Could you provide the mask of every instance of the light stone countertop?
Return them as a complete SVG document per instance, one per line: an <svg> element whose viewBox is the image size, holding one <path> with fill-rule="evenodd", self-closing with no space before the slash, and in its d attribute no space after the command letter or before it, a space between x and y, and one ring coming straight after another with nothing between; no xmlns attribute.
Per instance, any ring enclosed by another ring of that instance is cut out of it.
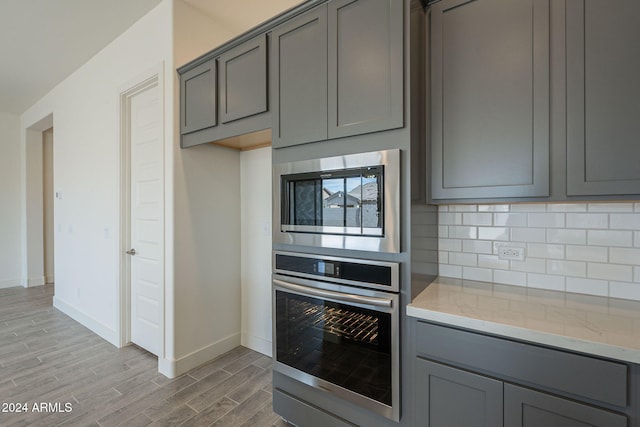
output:
<svg viewBox="0 0 640 427"><path fill-rule="evenodd" d="M438 277L406 307L407 315L417 318L502 336L629 362L640 364L640 302L634 301L561 292L448 278Z"/></svg>

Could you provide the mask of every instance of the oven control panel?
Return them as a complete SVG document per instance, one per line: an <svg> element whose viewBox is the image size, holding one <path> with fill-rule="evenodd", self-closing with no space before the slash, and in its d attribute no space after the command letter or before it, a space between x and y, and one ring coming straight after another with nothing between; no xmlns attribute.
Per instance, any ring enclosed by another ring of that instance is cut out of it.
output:
<svg viewBox="0 0 640 427"><path fill-rule="evenodd" d="M398 263L346 258L331 257L318 255L283 252L274 252L274 272L282 274L313 278L322 278L333 282L359 286L380 288L395 292L398 292Z"/></svg>

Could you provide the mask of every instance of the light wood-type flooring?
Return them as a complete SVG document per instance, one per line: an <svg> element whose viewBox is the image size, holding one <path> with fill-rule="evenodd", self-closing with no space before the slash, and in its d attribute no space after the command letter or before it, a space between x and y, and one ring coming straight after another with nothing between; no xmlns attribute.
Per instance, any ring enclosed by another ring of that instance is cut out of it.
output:
<svg viewBox="0 0 640 427"><path fill-rule="evenodd" d="M238 347L213 361L171 381L157 372L157 357L135 346L118 349L67 316L52 307L53 285L40 287L0 289L0 426L128 426L220 426L283 427L288 425L272 411L271 374L271 359L246 348Z"/></svg>

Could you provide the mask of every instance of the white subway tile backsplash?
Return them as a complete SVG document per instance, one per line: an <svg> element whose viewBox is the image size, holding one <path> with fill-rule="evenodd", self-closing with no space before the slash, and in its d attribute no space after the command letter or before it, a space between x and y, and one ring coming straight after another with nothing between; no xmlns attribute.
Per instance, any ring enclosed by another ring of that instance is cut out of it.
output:
<svg viewBox="0 0 640 427"><path fill-rule="evenodd" d="M492 213L462 213L462 219L463 225L488 226L492 225Z"/></svg>
<svg viewBox="0 0 640 427"><path fill-rule="evenodd" d="M617 264L623 264L640 265L640 249L622 248L611 248L609 251L609 262Z"/></svg>
<svg viewBox="0 0 640 427"><path fill-rule="evenodd" d="M505 227L478 227L478 238L482 240L494 240L509 241L509 228Z"/></svg>
<svg viewBox="0 0 640 427"><path fill-rule="evenodd" d="M590 263L588 265L588 272L587 277L595 279L599 279L619 281L633 281L633 270L632 266L621 265L600 263Z"/></svg>
<svg viewBox="0 0 640 427"><path fill-rule="evenodd" d="M608 258L608 247L587 246L567 245L566 248L566 259L570 260L583 261L606 262Z"/></svg>
<svg viewBox="0 0 640 427"><path fill-rule="evenodd" d="M615 298L620 298L625 299L636 300L640 301L640 283L616 282L609 282L609 296Z"/></svg>
<svg viewBox="0 0 640 427"><path fill-rule="evenodd" d="M518 286L526 286L526 273L520 272L509 271L501 270L494 270L493 277L494 275L493 281L496 283L506 284Z"/></svg>
<svg viewBox="0 0 640 427"><path fill-rule="evenodd" d="M572 261L552 260L547 260L547 273L552 274L568 276L581 277L586 277L587 269L585 262Z"/></svg>
<svg viewBox="0 0 640 427"><path fill-rule="evenodd" d="M565 255L565 246L557 244L530 243L529 243L527 246L527 251L526 255L530 257L539 258L560 259L564 259Z"/></svg>
<svg viewBox="0 0 640 427"><path fill-rule="evenodd" d="M608 282L604 280L597 280L581 278L567 277L566 280L566 291L568 292L588 294L592 295L607 296L608 294Z"/></svg>
<svg viewBox="0 0 640 427"><path fill-rule="evenodd" d="M527 225L527 214L523 213L495 213L493 218L495 227L496 226L524 227L528 226Z"/></svg>
<svg viewBox="0 0 640 427"><path fill-rule="evenodd" d="M481 212L508 212L510 208L511 207L507 204L498 204L494 205L478 205L478 211Z"/></svg>
<svg viewBox="0 0 640 427"><path fill-rule="evenodd" d="M587 235L586 230L550 229L546 231L546 235L547 243L574 244L585 244L587 240Z"/></svg>
<svg viewBox="0 0 640 427"><path fill-rule="evenodd" d="M493 280L493 270L484 268L463 267L463 274L462 272L463 279L490 282Z"/></svg>
<svg viewBox="0 0 640 427"><path fill-rule="evenodd" d="M463 240L463 252L469 252L483 254L493 254L492 242L488 241L478 240Z"/></svg>
<svg viewBox="0 0 640 427"><path fill-rule="evenodd" d="M477 205L449 205L449 211L452 212L476 212L477 210Z"/></svg>
<svg viewBox="0 0 640 427"><path fill-rule="evenodd" d="M590 229L588 228L604 229L608 228L608 214L595 214L567 213L566 216L566 228L579 228Z"/></svg>
<svg viewBox="0 0 640 427"><path fill-rule="evenodd" d="M633 212L633 203L590 203L588 206L588 211L593 212L605 212L609 213L614 212Z"/></svg>
<svg viewBox="0 0 640 427"><path fill-rule="evenodd" d="M633 243L633 231L595 230L588 230L588 245L612 246L631 247Z"/></svg>
<svg viewBox="0 0 640 427"><path fill-rule="evenodd" d="M462 240L456 239L439 239L439 250L455 252L461 252L462 250Z"/></svg>
<svg viewBox="0 0 640 427"><path fill-rule="evenodd" d="M517 203L511 205L510 212L546 212L546 205L543 203Z"/></svg>
<svg viewBox="0 0 640 427"><path fill-rule="evenodd" d="M535 274L531 273L527 275L527 286L535 288L542 289L561 291L565 290L565 276L556 276L541 274Z"/></svg>
<svg viewBox="0 0 640 427"><path fill-rule="evenodd" d="M511 261L511 270L516 271L528 272L535 273L546 273L546 263L544 259L533 258L529 258L523 261Z"/></svg>
<svg viewBox="0 0 640 427"><path fill-rule="evenodd" d="M462 205L438 206L438 255L441 275L511 285L640 300L640 201L619 203L533 203ZM525 259L521 261L500 259L497 254L500 246L525 247ZM416 240L416 248L422 241Z"/></svg>
<svg viewBox="0 0 640 427"><path fill-rule="evenodd" d="M528 226L531 227L559 228L563 228L565 225L565 215L561 213L528 213Z"/></svg>
<svg viewBox="0 0 640 427"><path fill-rule="evenodd" d="M462 278L462 267L460 266L451 265L447 264L440 264L439 267L439 274L442 276L454 278Z"/></svg>
<svg viewBox="0 0 640 427"><path fill-rule="evenodd" d="M470 266L474 267L477 266L477 254L468 253L452 252L449 255L449 264L465 266Z"/></svg>
<svg viewBox="0 0 640 427"><path fill-rule="evenodd" d="M477 227L467 226L449 226L449 238L466 239L477 239Z"/></svg>
<svg viewBox="0 0 640 427"><path fill-rule="evenodd" d="M497 269L508 270L510 266L509 261L500 259L497 255L493 255L480 254L478 257L478 266L485 268Z"/></svg>
<svg viewBox="0 0 640 427"><path fill-rule="evenodd" d="M610 214L610 229L636 230L640 230L640 213L631 213L629 214Z"/></svg>
<svg viewBox="0 0 640 427"><path fill-rule="evenodd" d="M540 243L544 243L546 239L545 236L545 228L527 228L515 227L511 229L511 240L515 242Z"/></svg>
<svg viewBox="0 0 640 427"><path fill-rule="evenodd" d="M547 212L587 212L587 204L576 203L576 204L551 203L547 205Z"/></svg>

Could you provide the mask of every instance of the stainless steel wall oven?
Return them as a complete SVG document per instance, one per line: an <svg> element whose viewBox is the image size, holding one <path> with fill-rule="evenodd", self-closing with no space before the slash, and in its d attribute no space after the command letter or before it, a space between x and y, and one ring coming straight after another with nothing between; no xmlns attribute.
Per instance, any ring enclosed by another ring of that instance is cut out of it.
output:
<svg viewBox="0 0 640 427"><path fill-rule="evenodd" d="M399 252L399 190L400 186L399 165L399 149L371 152L278 164L274 165L274 239L276 243L387 252Z"/></svg>
<svg viewBox="0 0 640 427"><path fill-rule="evenodd" d="M399 275L397 263L353 259L285 252L274 252L273 294L274 328L274 370L314 387L324 390L393 420L399 421Z"/></svg>

